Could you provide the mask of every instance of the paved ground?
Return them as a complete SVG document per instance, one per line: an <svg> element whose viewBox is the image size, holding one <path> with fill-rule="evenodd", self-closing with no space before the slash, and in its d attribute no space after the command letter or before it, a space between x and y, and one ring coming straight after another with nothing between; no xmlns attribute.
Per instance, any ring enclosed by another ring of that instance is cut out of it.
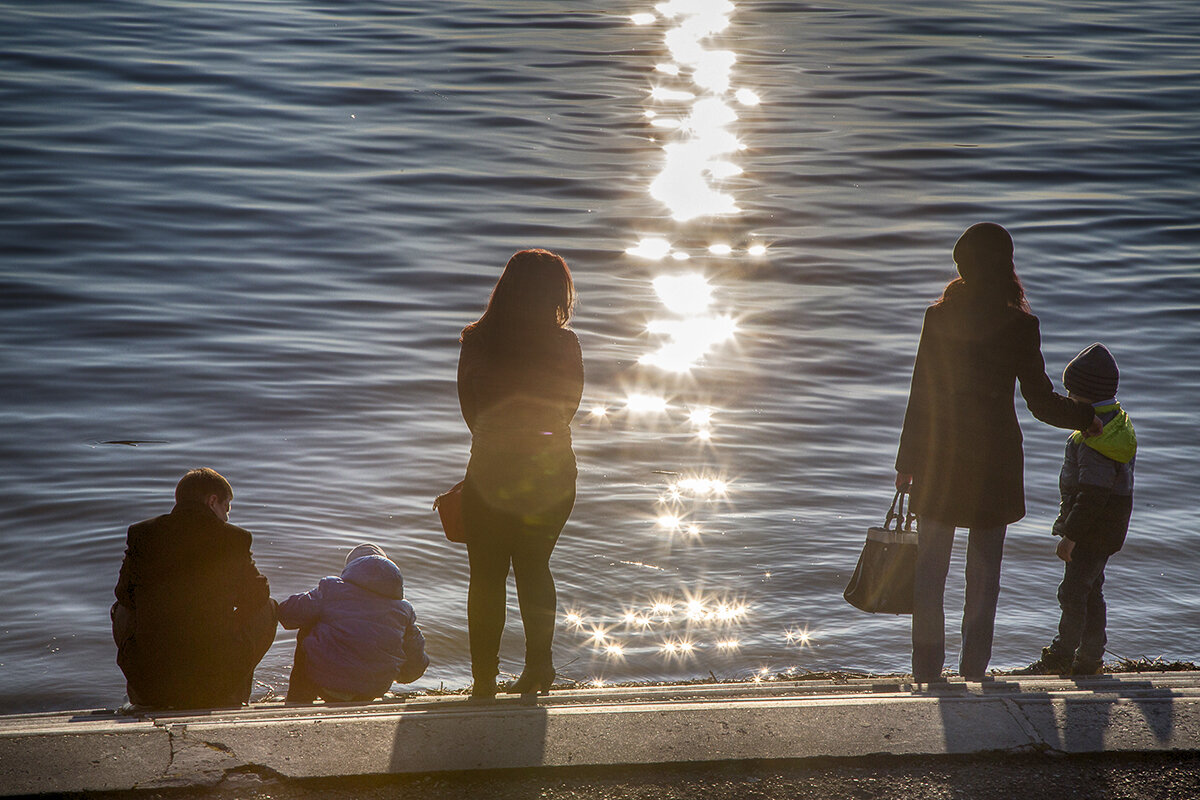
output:
<svg viewBox="0 0 1200 800"><path fill-rule="evenodd" d="M466 797L487 800L796 800L945 800L953 797L974 800L1037 800L1187 800L1200 797L1200 755L1104 754L1081 756L922 757L913 759L884 758L795 762L749 762L679 766L583 768L447 774L431 776L290 781L264 780L253 775L231 776L222 784L211 788L78 795L99 800L359 800L461 800Z"/></svg>
<svg viewBox="0 0 1200 800"><path fill-rule="evenodd" d="M0 796L32 792L58 796L133 798L414 798L556 798L719 799L728 798L976 798L1006 800L1105 798L1200 798L1200 672L1110 675L1083 678L998 676L988 681L913 685L900 678L557 690L534 705L510 697L493 704L475 704L460 696L420 697L371 703L289 706L275 700L236 710L166 711L129 716L101 710L0 717Z"/></svg>

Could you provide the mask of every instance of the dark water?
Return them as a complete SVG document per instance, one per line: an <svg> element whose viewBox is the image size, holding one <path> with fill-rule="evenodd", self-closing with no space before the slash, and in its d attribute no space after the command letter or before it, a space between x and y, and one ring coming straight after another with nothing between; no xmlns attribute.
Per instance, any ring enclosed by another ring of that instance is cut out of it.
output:
<svg viewBox="0 0 1200 800"><path fill-rule="evenodd" d="M949 247L967 224L989 218L1012 229L1052 377L1083 346L1102 339L1122 364L1121 396L1137 425L1141 448L1130 542L1109 568L1110 648L1121 656L1200 657L1196 500L1200 454L1193 408L1200 391L1200 201L1200 16L1185 2L704 2L577 4L554 2L109 2L0 2L0 610L0 711L116 705L124 692L106 617L129 523L167 511L174 483L189 466L213 465L235 484L233 521L255 532L255 556L278 598L309 588L362 539L380 542L403 568L434 662L420 686L466 686L465 553L442 538L428 503L462 474L469 443L453 389L457 331L479 313L503 262L519 247L548 246L569 259L582 299L576 322L588 364L585 403L576 424L580 500L553 560L563 616L555 650L561 673L581 681L747 676L759 670L906 669L908 619L861 615L839 597L866 530L890 500L891 467L922 310L952 275ZM1026 664L1053 633L1059 568L1049 533L1063 432L1037 425L1023 409L1029 517L1010 528L993 667ZM293 638L283 632L259 669L260 689L285 687ZM521 649L514 600L501 668L519 671ZM949 617L961 599L961 552L948 591Z"/></svg>

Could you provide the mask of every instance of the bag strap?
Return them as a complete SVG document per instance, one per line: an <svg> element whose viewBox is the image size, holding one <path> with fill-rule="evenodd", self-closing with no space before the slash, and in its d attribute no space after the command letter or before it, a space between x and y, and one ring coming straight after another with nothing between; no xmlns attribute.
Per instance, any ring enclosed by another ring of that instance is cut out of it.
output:
<svg viewBox="0 0 1200 800"><path fill-rule="evenodd" d="M903 519L903 531L912 531L912 524L916 516L908 507L906 501L911 491L911 483L898 488L894 496L883 527L888 530L892 522L896 522L895 529L898 533L901 529L901 519Z"/></svg>

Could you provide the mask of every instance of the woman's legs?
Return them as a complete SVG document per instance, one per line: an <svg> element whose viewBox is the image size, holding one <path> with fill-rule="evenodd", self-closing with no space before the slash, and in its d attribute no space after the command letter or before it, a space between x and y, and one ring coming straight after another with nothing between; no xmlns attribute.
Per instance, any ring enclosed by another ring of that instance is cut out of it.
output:
<svg viewBox="0 0 1200 800"><path fill-rule="evenodd" d="M518 542L514 548L513 566L526 641L525 652L525 670L535 682L550 681L554 673L552 647L557 611L557 598L553 576L549 566L549 560L560 533L573 508L576 493L572 489L568 495L532 520L527 520Z"/></svg>
<svg viewBox="0 0 1200 800"><path fill-rule="evenodd" d="M556 539L534 535L524 537L513 553L513 566L520 609L525 636L525 668L540 675L553 672L552 644L557 612L556 589L549 565L549 561Z"/></svg>
<svg viewBox="0 0 1200 800"><path fill-rule="evenodd" d="M556 589L548 563L558 536L573 507L575 495L573 489L562 500L534 515L524 517L491 508L470 486L469 480L464 495L464 521L469 541L470 583L468 598L468 623L473 675L477 686L492 683L498 671L498 653L505 622L506 584L510 563L515 575L517 593L526 640L526 667L537 678L553 674L552 644L557 611Z"/></svg>
<svg viewBox="0 0 1200 800"><path fill-rule="evenodd" d="M966 569L966 589L962 628L962 646L959 669L961 675L967 678L981 678L986 674L992 648L995 616L1000 588L1001 565L1006 526L984 528L971 528L969 534Z"/></svg>
<svg viewBox="0 0 1200 800"><path fill-rule="evenodd" d="M932 520L920 519L918 527L918 550L914 594L914 606L912 628L912 665L914 680L922 683L940 678L945 656L945 627L943 597L953 543L955 527Z"/></svg>
<svg viewBox="0 0 1200 800"><path fill-rule="evenodd" d="M494 689L494 681L498 671L498 653L506 617L506 585L511 556L501 515L491 511L468 484L464 491L464 523L467 533L470 574L468 596L468 634L474 681L478 690Z"/></svg>

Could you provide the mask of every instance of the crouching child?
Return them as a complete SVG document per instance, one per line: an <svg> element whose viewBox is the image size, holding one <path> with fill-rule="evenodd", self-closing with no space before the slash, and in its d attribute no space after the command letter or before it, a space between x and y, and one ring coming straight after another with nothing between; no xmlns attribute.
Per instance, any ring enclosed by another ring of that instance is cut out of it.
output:
<svg viewBox="0 0 1200 800"><path fill-rule="evenodd" d="M324 577L313 590L291 596L278 606L279 623L286 629L299 629L286 702L310 703L319 697L332 702L367 701L379 698L396 682L409 683L422 677L429 663L413 606L404 599L402 574L396 564L375 544L361 544L350 551L340 577Z"/></svg>

